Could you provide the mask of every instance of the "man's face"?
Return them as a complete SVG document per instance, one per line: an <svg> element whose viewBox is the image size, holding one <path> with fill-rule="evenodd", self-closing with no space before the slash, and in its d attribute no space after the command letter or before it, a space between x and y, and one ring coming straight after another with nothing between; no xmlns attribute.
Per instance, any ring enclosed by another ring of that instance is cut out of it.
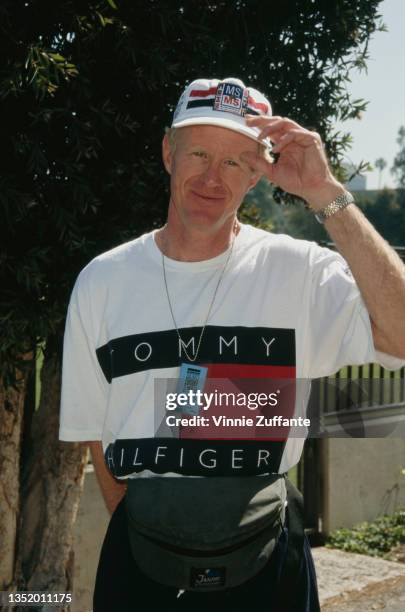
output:
<svg viewBox="0 0 405 612"><path fill-rule="evenodd" d="M187 228L215 234L227 221L231 222L247 191L256 184L259 177L240 157L244 151L258 152L258 145L255 141L243 135L225 128L213 126L190 126L177 129L175 150L171 149L167 135L163 142L163 159L167 170L171 176L171 186L170 213Z"/></svg>

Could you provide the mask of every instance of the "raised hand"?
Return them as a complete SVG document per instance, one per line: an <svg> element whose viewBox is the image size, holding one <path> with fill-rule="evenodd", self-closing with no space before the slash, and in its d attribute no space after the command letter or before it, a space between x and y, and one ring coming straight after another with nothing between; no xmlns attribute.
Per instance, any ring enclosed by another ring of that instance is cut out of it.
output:
<svg viewBox="0 0 405 612"><path fill-rule="evenodd" d="M344 187L334 177L329 167L321 138L317 133L306 129L290 119L275 116L270 118L247 116L246 121L248 125L261 128L260 138L269 137L274 144L272 152L280 154L277 163L272 163L253 153L243 153L243 159L257 171L262 173L273 183L285 191L301 197L316 209L325 205L339 194L344 191Z"/></svg>

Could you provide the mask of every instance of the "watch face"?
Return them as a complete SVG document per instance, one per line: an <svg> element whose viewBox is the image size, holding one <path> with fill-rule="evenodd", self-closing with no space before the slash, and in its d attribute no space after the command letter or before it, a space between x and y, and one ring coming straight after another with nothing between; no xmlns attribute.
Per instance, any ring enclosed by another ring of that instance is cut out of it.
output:
<svg viewBox="0 0 405 612"><path fill-rule="evenodd" d="M316 219L320 224L324 224L324 220L322 216L320 216L322 215L318 213L314 213L316 214L314 215Z"/></svg>

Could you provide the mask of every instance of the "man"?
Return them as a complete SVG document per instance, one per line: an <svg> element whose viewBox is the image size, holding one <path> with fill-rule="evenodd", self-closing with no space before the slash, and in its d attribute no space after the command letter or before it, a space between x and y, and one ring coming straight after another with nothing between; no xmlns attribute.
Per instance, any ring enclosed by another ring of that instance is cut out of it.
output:
<svg viewBox="0 0 405 612"><path fill-rule="evenodd" d="M94 598L94 610L132 610L144 595L151 604L173 608L190 606L228 610L319 611L314 569L307 541L295 535L295 494L289 489L286 514L283 474L299 461L303 440L289 432L283 438L259 440L244 434L235 441L186 427L169 427L158 400L163 378L166 391L172 379L179 380L176 390L206 390L213 380L254 379L258 381L309 379L331 374L345 365L376 362L393 369L405 364L405 270L401 261L363 216L350 195L330 172L320 137L286 118L272 117L270 104L262 94L233 78L221 81L199 79L185 89L175 112L172 128L163 140L163 161L171 180L167 225L96 258L81 272L71 298L65 340L60 440L90 441L94 465L106 503L113 516L101 552ZM239 223L236 214L245 194L263 176L286 191L304 198L324 225L344 257L314 244L264 232ZM306 393L298 393L293 408L296 415L305 413ZM267 151L271 140L278 163L272 163ZM281 520L275 522L272 507Z"/></svg>

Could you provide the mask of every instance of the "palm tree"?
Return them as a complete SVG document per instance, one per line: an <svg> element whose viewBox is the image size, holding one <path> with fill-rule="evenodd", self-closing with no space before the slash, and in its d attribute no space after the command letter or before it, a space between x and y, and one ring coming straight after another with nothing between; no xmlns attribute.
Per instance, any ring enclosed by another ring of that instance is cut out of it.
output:
<svg viewBox="0 0 405 612"><path fill-rule="evenodd" d="M383 158L381 157L376 160L375 163L376 169L377 167L379 171L379 175L378 188L380 191L381 187L381 182L382 172L387 165L387 161Z"/></svg>

